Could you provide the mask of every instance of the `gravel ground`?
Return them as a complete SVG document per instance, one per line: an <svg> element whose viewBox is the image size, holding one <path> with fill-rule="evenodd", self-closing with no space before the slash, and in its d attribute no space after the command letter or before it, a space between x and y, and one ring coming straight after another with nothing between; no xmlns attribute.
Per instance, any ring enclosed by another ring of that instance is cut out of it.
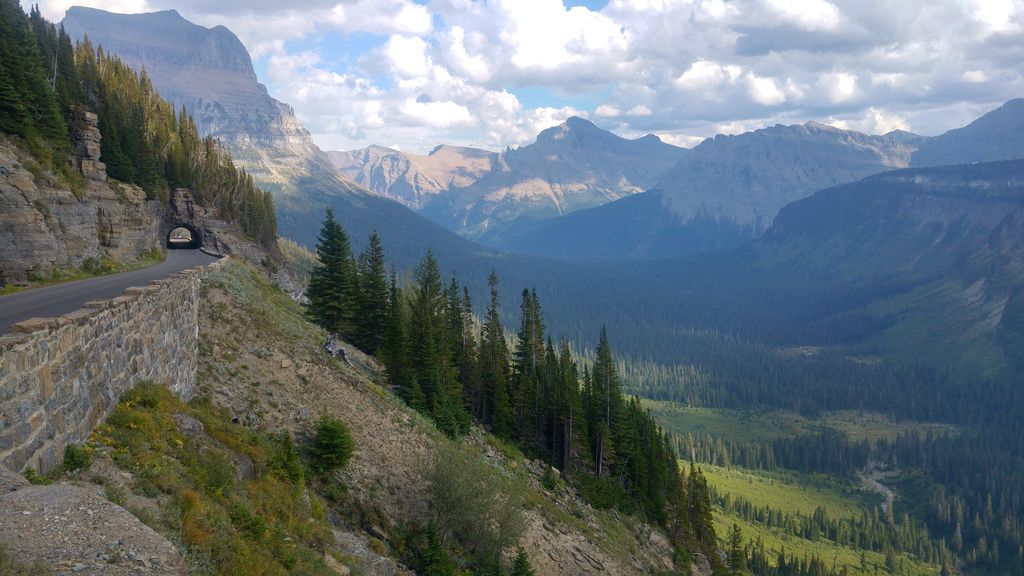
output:
<svg viewBox="0 0 1024 576"><path fill-rule="evenodd" d="M169 541L122 508L104 499L87 489L68 484L57 484L48 486L26 486L14 491L8 491L0 497L0 540L15 559L27 563L40 561L50 567L56 575L92 575L186 574L184 558Z"/></svg>

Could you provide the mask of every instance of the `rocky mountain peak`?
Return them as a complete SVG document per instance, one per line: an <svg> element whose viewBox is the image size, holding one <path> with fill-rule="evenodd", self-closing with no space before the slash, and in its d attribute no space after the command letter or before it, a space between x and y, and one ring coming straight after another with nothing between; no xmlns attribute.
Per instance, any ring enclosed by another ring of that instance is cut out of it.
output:
<svg viewBox="0 0 1024 576"><path fill-rule="evenodd" d="M834 126L816 121L807 121L803 126L808 130L813 131L842 132L842 130Z"/></svg>
<svg viewBox="0 0 1024 576"><path fill-rule="evenodd" d="M587 120L574 115L561 124L541 131L536 140L537 144L580 146L586 146L601 143L609 143L626 140L604 130Z"/></svg>
<svg viewBox="0 0 1024 576"><path fill-rule="evenodd" d="M265 86L258 82L249 54L239 39L225 26L207 28L190 22L173 10L143 14L118 14L96 9L75 7L68 10L62 24L69 35L77 40L88 36L93 43L116 55L133 69L145 70L163 97L188 110L202 134L220 138L229 147L236 162L254 176L261 186L290 195L308 193L311 188L330 191L350 189L350 185L340 182L325 154L318 149L290 107L270 97ZM298 179L303 179L304 190L298 190Z"/></svg>

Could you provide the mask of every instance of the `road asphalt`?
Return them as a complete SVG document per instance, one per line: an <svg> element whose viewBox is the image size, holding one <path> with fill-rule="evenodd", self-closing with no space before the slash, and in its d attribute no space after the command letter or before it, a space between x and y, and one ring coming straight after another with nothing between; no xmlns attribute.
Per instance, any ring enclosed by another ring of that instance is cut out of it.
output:
<svg viewBox="0 0 1024 576"><path fill-rule="evenodd" d="M84 303L93 300L104 300L120 296L126 288L137 286L145 286L148 282L166 277L186 269L207 264L217 259L198 250L170 250L164 262L145 268L119 274L98 277L33 289L0 296L0 334L6 334L11 325L31 318L46 318L60 316L80 309Z"/></svg>

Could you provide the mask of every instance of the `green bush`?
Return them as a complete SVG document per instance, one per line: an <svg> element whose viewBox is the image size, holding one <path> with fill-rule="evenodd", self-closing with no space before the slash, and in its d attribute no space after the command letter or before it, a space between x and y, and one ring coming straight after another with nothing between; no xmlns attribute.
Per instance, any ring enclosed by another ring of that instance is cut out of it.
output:
<svg viewBox="0 0 1024 576"><path fill-rule="evenodd" d="M93 449L87 446L79 446L72 444L68 444L65 449L65 453L63 463L63 469L67 472L73 472L83 470L87 468L91 465L93 456Z"/></svg>
<svg viewBox="0 0 1024 576"><path fill-rule="evenodd" d="M316 426L315 435L309 450L312 470L318 474L325 474L344 466L350 459L354 450L354 442L347 427L339 420L326 416L319 420Z"/></svg>
<svg viewBox="0 0 1024 576"><path fill-rule="evenodd" d="M48 485L52 483L52 479L46 476L40 476L33 467L27 467L24 473L24 476L29 483L35 485Z"/></svg>
<svg viewBox="0 0 1024 576"><path fill-rule="evenodd" d="M627 514L637 513L635 501L625 489L617 483L608 479L588 474L581 474L575 477L575 483L583 499L594 507L600 509L616 509Z"/></svg>
<svg viewBox="0 0 1024 576"><path fill-rule="evenodd" d="M526 527L523 515L525 486L522 478L508 475L488 464L480 453L458 443L447 443L438 452L432 467L426 471L430 500L435 522L443 543L447 544L452 536L481 563L499 561L504 550L513 545Z"/></svg>

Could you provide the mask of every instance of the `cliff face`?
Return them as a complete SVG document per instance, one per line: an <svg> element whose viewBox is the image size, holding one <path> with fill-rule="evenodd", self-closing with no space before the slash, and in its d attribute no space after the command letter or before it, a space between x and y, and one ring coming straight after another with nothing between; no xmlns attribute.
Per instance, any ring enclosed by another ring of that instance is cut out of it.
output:
<svg viewBox="0 0 1024 576"><path fill-rule="evenodd" d="M285 195L299 194L299 179L325 186L336 185L337 181L327 156L315 146L310 135L296 118L290 107L270 97L265 87L257 81L249 55L237 37L223 26L210 29L189 22L173 10L147 14L125 15L74 6L69 9L62 23L69 35L78 41L88 36L91 42L113 53L137 71L144 69L164 98L185 107L195 120L201 133L219 138L230 148L235 162L255 177L263 187Z"/></svg>
<svg viewBox="0 0 1024 576"><path fill-rule="evenodd" d="M76 161L86 177L85 185L77 196L66 183L55 182L52 176L43 172L35 161L11 139L0 135L0 283L22 282L34 276L46 277L58 269L83 266L89 258L98 260L105 256L121 262L136 259L144 252L161 246L162 209L159 200L146 201L143 190L133 186L107 182L104 166L99 160L99 134L95 127L96 116L88 114L85 119L87 128L78 135Z"/></svg>

